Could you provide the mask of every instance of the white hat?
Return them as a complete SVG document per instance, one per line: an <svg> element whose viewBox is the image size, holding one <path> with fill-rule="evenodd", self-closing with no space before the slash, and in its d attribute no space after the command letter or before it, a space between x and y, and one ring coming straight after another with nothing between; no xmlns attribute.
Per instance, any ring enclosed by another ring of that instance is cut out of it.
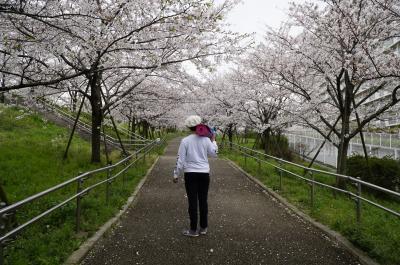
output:
<svg viewBox="0 0 400 265"><path fill-rule="evenodd" d="M200 124L202 120L200 116L196 115L192 115L188 117L187 117L185 121L185 126L191 128L189 127L194 127L199 124Z"/></svg>

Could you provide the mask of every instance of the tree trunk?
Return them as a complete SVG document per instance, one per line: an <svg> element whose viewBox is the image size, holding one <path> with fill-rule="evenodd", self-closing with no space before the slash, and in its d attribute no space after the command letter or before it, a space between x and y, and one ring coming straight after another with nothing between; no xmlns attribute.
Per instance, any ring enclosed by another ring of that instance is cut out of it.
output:
<svg viewBox="0 0 400 265"><path fill-rule="evenodd" d="M247 144L248 142L248 138L249 130L247 126L246 125L244 132L244 143Z"/></svg>
<svg viewBox="0 0 400 265"><path fill-rule="evenodd" d="M274 143L274 149L276 153L277 155L278 153L278 157L283 158L284 158L283 151L282 152L283 146L282 135L280 131L278 129L278 131L275 135L276 137ZM273 155L275 155L274 153Z"/></svg>
<svg viewBox="0 0 400 265"><path fill-rule="evenodd" d="M229 123L227 132L228 138L228 139L230 143L231 148L232 148L233 136L233 126L234 125L230 124Z"/></svg>
<svg viewBox="0 0 400 265"><path fill-rule="evenodd" d="M103 138L104 147L104 151L106 156L107 165L108 165L112 162L111 161L109 157L109 152L107 144L106 134L105 130L105 126L102 126Z"/></svg>
<svg viewBox="0 0 400 265"><path fill-rule="evenodd" d="M135 138L136 125L136 121L134 116L132 116L131 121L131 139L134 140Z"/></svg>
<svg viewBox="0 0 400 265"><path fill-rule="evenodd" d="M96 71L92 76L91 83L91 94L90 101L92 112L92 134L91 138L92 142L92 155L91 162L100 162L101 160L100 152L101 140L101 135L102 116L102 111L101 88L100 81L101 77Z"/></svg>
<svg viewBox="0 0 400 265"><path fill-rule="evenodd" d="M69 90L70 102L70 109L74 114L77 110L78 98L78 92L72 91Z"/></svg>
<svg viewBox="0 0 400 265"><path fill-rule="evenodd" d="M77 105L78 101L77 94L75 93L74 97L71 98L72 103L71 101L72 106L70 107L73 109L71 109L73 113L75 113L77 109Z"/></svg>
<svg viewBox="0 0 400 265"><path fill-rule="evenodd" d="M5 92L0 92L0 103L5 103ZM2 74L1 83L1 87L5 87L5 74Z"/></svg>
<svg viewBox="0 0 400 265"><path fill-rule="evenodd" d="M370 174L371 174L369 164L368 153L366 148L365 141L363 133L363 128L362 128L360 119L358 113L356 109L355 99L353 97L352 102L353 106L357 122L359 132L363 149L364 154L366 161L367 167Z"/></svg>
<svg viewBox="0 0 400 265"><path fill-rule="evenodd" d="M5 103L5 92L0 92L0 103ZM5 87L5 80L6 76L3 72L1 78L1 87ZM4 53L3 58L3 66L5 66L5 62L6 56Z"/></svg>
<svg viewBox="0 0 400 265"><path fill-rule="evenodd" d="M143 136L143 131L142 127L143 129L142 122L143 121L138 121L138 125L137 123L138 127L138 134L142 136Z"/></svg>
<svg viewBox="0 0 400 265"><path fill-rule="evenodd" d="M221 142L224 142L225 141L226 131L228 130L224 129L223 132L221 139Z"/></svg>
<svg viewBox="0 0 400 265"><path fill-rule="evenodd" d="M346 175L347 168L348 146L349 148L350 139L346 138L342 141L341 142L338 150L337 173L340 174ZM336 183L337 187L340 188L346 188L346 183L345 179L338 177L337 176Z"/></svg>
<svg viewBox="0 0 400 265"><path fill-rule="evenodd" d="M351 103L352 105L354 95L353 94L354 86L351 82L347 71L345 71L345 91L343 109L341 114L342 118L340 141L338 152L337 165L337 173L345 175L346 174L347 166L348 149L350 141L349 134L350 129L350 125ZM337 187L344 189L346 188L346 180L337 176L336 183Z"/></svg>
<svg viewBox="0 0 400 265"><path fill-rule="evenodd" d="M149 125L147 121L145 120L143 124L144 137L147 139L149 139Z"/></svg>
<svg viewBox="0 0 400 265"><path fill-rule="evenodd" d="M266 155L267 154L270 152L270 128L269 128L265 130L264 130L262 134L261 141L262 146Z"/></svg>

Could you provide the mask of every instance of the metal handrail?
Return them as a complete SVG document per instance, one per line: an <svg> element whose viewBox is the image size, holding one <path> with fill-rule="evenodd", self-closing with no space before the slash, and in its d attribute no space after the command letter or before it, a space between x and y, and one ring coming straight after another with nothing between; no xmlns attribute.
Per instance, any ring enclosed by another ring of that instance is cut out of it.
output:
<svg viewBox="0 0 400 265"><path fill-rule="evenodd" d="M37 101L44 105L45 106L50 108L54 110L64 118L70 121L70 122L74 122L75 121L75 117L69 113L59 108L59 106L52 104L41 98L37 98ZM141 144L136 144L136 142L143 142L147 143L152 141L150 140L145 138L141 136L140 137L141 139L122 139L121 141L126 143L130 143L132 145L139 145ZM77 125L81 128L88 132L91 132L91 126L85 122L80 120L79 119ZM105 134L106 139L112 144L118 146L120 145L118 144L119 140L107 134ZM135 137L139 137L137 134L135 134ZM103 135L102 131L100 135ZM121 132L121 127L119 129Z"/></svg>
<svg viewBox="0 0 400 265"><path fill-rule="evenodd" d="M119 130L129 136L131 134L133 134L136 138L140 138L139 139L135 139L135 140L140 141L149 141L149 140L142 136L138 134L134 133L123 127L119 125L117 126Z"/></svg>
<svg viewBox="0 0 400 265"><path fill-rule="evenodd" d="M57 105L51 104L40 98L37 98L38 103L39 102L46 107L50 108L60 115L65 119L72 123L76 122L75 121L75 117L59 108L58 107ZM80 128L89 133L91 133L91 126L88 124L78 119L77 126ZM119 148L121 147L117 144L118 140L107 134L105 134L106 141L113 145ZM100 132L103 137L105 135L101 132Z"/></svg>
<svg viewBox="0 0 400 265"><path fill-rule="evenodd" d="M80 199L91 190L105 183L110 183L119 176L126 172L126 171L140 159L145 159L146 154L152 151L155 147L160 145L166 139L157 139L155 140L114 164L83 173L73 178L56 185L43 191L28 197L22 200L0 209L0 219L6 219L9 214L15 213L16 210L43 197L53 193L73 183L83 183L83 181L100 172L111 172L111 170L121 165L125 166L112 177L110 173L105 180L103 180L81 190L78 189L76 193L60 203L48 209L24 223L3 234L0 234L0 255L3 253L2 248L4 248L11 239L14 236L18 234L23 230L36 222L46 216L70 202L77 199L77 210L80 203ZM79 220L77 216L76 224L78 228L80 220ZM0 256L0 265L3 259Z"/></svg>
<svg viewBox="0 0 400 265"><path fill-rule="evenodd" d="M135 156L144 150L148 146L145 146L121 160L115 164L100 168L90 171L86 172L66 181L56 185L46 190L33 195L20 201L8 206L1 209L0 210L0 216L6 213L21 207L28 203L40 198L48 194L58 190L64 187L81 179L85 179L90 175L105 171L109 169L112 169L131 159L134 155ZM151 146L155 141L150 144Z"/></svg>
<svg viewBox="0 0 400 265"><path fill-rule="evenodd" d="M386 207L378 203L372 201L366 198L361 196L361 187L365 186L390 195L400 198L400 193L379 186L362 180L358 178L353 177L332 172L311 168L298 164L270 155L261 152L232 142L228 142L227 144L233 147L241 153L248 157L255 159L259 162L263 162L272 166L281 172L284 172L291 175L301 179L313 185L315 184L321 186L346 194L354 198L359 199L355 201L359 204L357 208L359 212L361 200L366 202L374 206L392 214L400 218L400 212ZM332 176L337 177L348 180L356 184L358 189L358 193L356 194L350 191L339 188L334 186L301 176L282 167L283 164L294 166L300 168L304 170L308 173L318 173ZM265 160L265 158L271 159L281 164L277 165ZM262 156L264 159L257 157L248 153L249 152ZM359 216L359 213L356 215Z"/></svg>

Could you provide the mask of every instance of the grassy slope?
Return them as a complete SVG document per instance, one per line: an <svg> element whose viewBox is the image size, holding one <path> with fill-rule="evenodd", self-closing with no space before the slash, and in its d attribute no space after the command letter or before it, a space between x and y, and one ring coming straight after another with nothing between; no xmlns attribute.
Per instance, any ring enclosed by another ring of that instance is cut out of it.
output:
<svg viewBox="0 0 400 265"><path fill-rule="evenodd" d="M400 249L400 219L365 203L362 206L361 225L357 224L355 218L355 203L346 196L338 194L336 200L331 191L324 188L317 187L314 208L310 207L310 186L292 176L284 176L283 181L282 190L279 190L279 174L272 165L263 164L258 172L258 164L252 159L247 159L246 163L242 156L230 153L226 149L221 153L226 157L234 161L252 175L258 178L267 186L273 189L289 200L293 204L313 218L339 232L382 264L389 265L400 264L400 257L397 250ZM390 208L400 210L400 202L378 199L364 193L368 198L383 204ZM335 180L326 176L320 175L315 175L315 179L321 182L333 185ZM302 170L289 166L285 166L286 169L296 173L302 176Z"/></svg>
<svg viewBox="0 0 400 265"><path fill-rule="evenodd" d="M58 127L51 123L41 119L41 117L20 109L0 107L0 144L1 148L0 157L0 168L2 185L5 185L10 201L16 201L49 187L76 174L81 170L86 170L93 167L86 162L90 160L90 147L88 143L76 137L75 138L67 161L62 161L62 157L68 135L68 130L63 128Z"/></svg>
<svg viewBox="0 0 400 265"><path fill-rule="evenodd" d="M80 173L101 165L90 165L90 144L75 136L67 161L62 161L62 156L68 137L68 130L56 126L25 110L10 108L0 105L0 181L6 191L10 201L15 202L75 176ZM20 265L31 264L59 264L89 236L95 232L98 227L114 215L124 203L155 158L154 155L135 169L131 169L126 176L126 182L122 182L121 178L112 183L112 195L108 206L105 202L105 189L104 185L91 192L82 200L82 233L77 236L74 231L75 225L75 203L71 203L35 224L21 234L16 241L6 248L6 264ZM60 202L77 189L75 184L18 210L17 220L20 224L42 211ZM89 180L85 181L85 186L105 178L105 174L98 174ZM113 162L119 159L118 154L112 154Z"/></svg>

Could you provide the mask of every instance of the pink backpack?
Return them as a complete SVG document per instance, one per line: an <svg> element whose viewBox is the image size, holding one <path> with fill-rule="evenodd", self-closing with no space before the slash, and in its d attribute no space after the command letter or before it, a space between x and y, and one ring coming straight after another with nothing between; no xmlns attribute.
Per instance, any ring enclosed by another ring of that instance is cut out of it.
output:
<svg viewBox="0 0 400 265"><path fill-rule="evenodd" d="M211 128L206 125L202 124L200 124L196 126L196 134L199 136L203 137L207 137L211 138L212 137L212 133Z"/></svg>

